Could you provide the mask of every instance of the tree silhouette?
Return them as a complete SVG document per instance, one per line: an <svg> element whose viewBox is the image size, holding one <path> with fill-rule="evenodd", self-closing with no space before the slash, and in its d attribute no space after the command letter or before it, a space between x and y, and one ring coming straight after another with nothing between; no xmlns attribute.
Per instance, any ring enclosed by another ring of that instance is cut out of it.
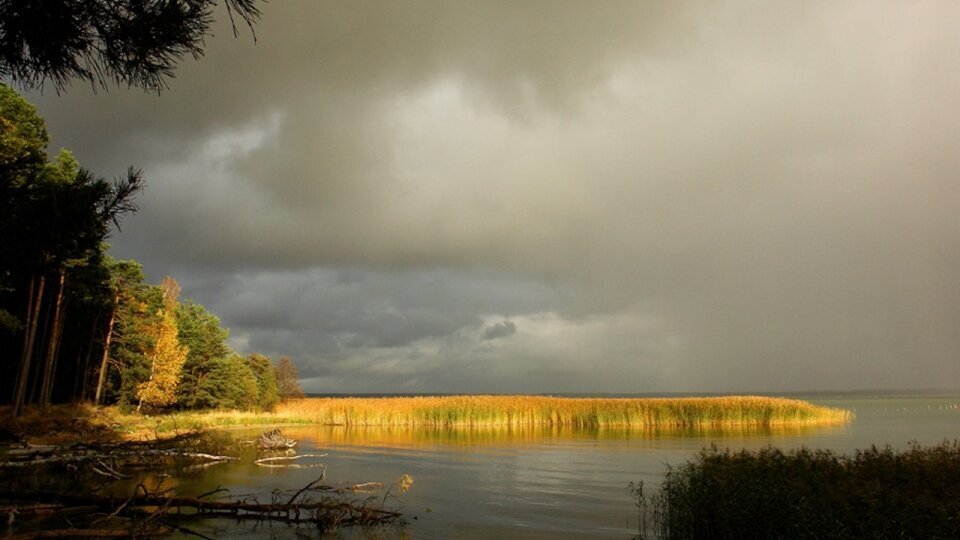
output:
<svg viewBox="0 0 960 540"><path fill-rule="evenodd" d="M130 169L125 177L111 183L80 168L70 152L62 151L54 162L46 162L46 131L34 108L6 85L0 86L0 248L0 334L21 336L19 347L8 341L2 344L0 358L10 368L16 382L10 390L14 415L18 414L25 402L51 403L70 297L71 281L83 274L83 270L99 263L104 241L122 216L136 209L132 197L144 186L140 171ZM13 356L13 350L19 350L19 362Z"/></svg>

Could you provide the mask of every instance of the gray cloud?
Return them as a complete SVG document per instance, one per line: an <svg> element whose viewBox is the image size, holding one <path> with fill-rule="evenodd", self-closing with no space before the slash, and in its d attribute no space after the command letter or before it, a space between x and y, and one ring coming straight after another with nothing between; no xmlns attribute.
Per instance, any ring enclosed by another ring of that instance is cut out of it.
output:
<svg viewBox="0 0 960 540"><path fill-rule="evenodd" d="M160 97L120 89L95 95L76 87L64 96L34 96L57 144L74 149L82 163L101 173L121 172L130 163L145 167L150 183L137 214L113 240L117 254L142 259L151 277L179 276L186 294L210 306L232 329L236 347L294 356L313 390L394 390L478 391L591 390L708 390L928 386L958 380L960 244L957 127L960 123L960 73L953 66L960 39L951 24L960 9L951 3L717 4L610 2L419 2L349 3L292 1L267 3L257 45L222 28L201 61L183 63L170 90ZM484 332L508 318L518 329L508 340L484 340Z"/></svg>
<svg viewBox="0 0 960 540"><path fill-rule="evenodd" d="M516 333L517 329L516 325L512 322L508 320L503 321L489 326L484 329L484 330L482 339L487 341L497 339L505 338L511 336Z"/></svg>

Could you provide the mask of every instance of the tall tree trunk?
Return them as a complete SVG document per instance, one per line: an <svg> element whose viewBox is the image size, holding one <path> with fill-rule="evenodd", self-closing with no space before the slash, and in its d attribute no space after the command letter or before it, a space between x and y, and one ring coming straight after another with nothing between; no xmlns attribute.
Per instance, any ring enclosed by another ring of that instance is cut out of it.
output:
<svg viewBox="0 0 960 540"><path fill-rule="evenodd" d="M48 381L41 396L41 403L46 406L52 403L53 389L57 380L57 372L59 356L60 344L62 340L62 330L65 317L66 307L66 303L60 310L59 315L54 321L53 332L51 337L53 350L51 366L49 371L50 376L44 378Z"/></svg>
<svg viewBox="0 0 960 540"><path fill-rule="evenodd" d="M48 300L41 307L36 330L34 355L29 376L29 383L25 400L25 404L40 404L40 393L43 380L45 353L51 334L53 308L52 303L52 288L47 294ZM51 281L46 283L50 285Z"/></svg>
<svg viewBox="0 0 960 540"><path fill-rule="evenodd" d="M102 311L98 309L91 328L90 337L85 347L80 347L78 351L77 366L77 373L75 378L74 395L79 395L81 401L87 401L89 398L90 382L91 378L87 375L90 365L90 359L94 348L94 344ZM83 357L82 363L81 356Z"/></svg>
<svg viewBox="0 0 960 540"><path fill-rule="evenodd" d="M24 319L24 325L23 344L21 352L21 365L24 358L29 355L30 325L35 307L35 296L36 281L35 276L31 276L28 283L27 290L27 296L26 311Z"/></svg>
<svg viewBox="0 0 960 540"><path fill-rule="evenodd" d="M108 364L110 345L115 319L119 301L119 287L115 292L115 297L109 320L107 332L105 337L103 351L97 385L95 395L94 403L99 405L105 380L105 376Z"/></svg>
<svg viewBox="0 0 960 540"><path fill-rule="evenodd" d="M45 276L41 275L37 284L35 275L30 278L28 305L25 333L25 341L22 353L21 364L13 401L13 416L19 416L22 410L26 394L27 385L31 367L32 353L39 315L45 284Z"/></svg>
<svg viewBox="0 0 960 540"><path fill-rule="evenodd" d="M23 342L21 353L20 368L20 374L16 382L14 389L14 395L12 404L15 417L19 412L25 390L25 372L29 373L29 360L32 347L31 324L35 308L36 276L32 275L29 280L27 290L27 294L26 311L24 319Z"/></svg>
<svg viewBox="0 0 960 540"><path fill-rule="evenodd" d="M56 359L59 341L60 330L62 327L62 303L66 269L61 267L59 271L59 285L50 328L51 328L48 338L48 343L46 359L43 372L41 389L39 399L41 405L46 406L50 404L55 373Z"/></svg>
<svg viewBox="0 0 960 540"><path fill-rule="evenodd" d="M63 330L69 309L70 304L69 298L64 300L59 313L59 320L56 326L55 345L53 359L53 366L51 372L52 375L46 398L47 404L52 403L53 391L57 381L57 372L61 346L63 341Z"/></svg>

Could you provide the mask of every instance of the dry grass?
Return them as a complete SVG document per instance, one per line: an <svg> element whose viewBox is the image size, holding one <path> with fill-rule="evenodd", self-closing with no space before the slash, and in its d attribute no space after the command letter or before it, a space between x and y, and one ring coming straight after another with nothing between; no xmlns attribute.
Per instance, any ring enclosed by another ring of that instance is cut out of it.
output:
<svg viewBox="0 0 960 540"><path fill-rule="evenodd" d="M34 443L51 444L70 443L80 441L94 442L116 440L123 437L118 428L117 416L114 409L99 409L93 406L84 404L63 404L44 408L36 406L25 407L22 415L15 419L9 406L0 407L0 444L26 439Z"/></svg>
<svg viewBox="0 0 960 540"><path fill-rule="evenodd" d="M532 425L590 427L640 427L685 428L715 426L766 426L840 423L850 421L852 414L844 410L819 406L793 399L746 396L699 398L628 398L620 399L543 397L537 396L479 396L466 396L378 398L308 398L281 403L275 414L277 421L306 421L314 424L360 426L417 426L436 427L517 426Z"/></svg>

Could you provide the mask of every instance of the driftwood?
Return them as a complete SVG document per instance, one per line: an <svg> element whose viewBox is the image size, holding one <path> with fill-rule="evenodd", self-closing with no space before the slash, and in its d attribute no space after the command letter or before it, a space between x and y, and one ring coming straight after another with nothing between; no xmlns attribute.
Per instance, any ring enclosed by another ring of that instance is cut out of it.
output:
<svg viewBox="0 0 960 540"><path fill-rule="evenodd" d="M206 500L200 497L170 497L156 494L140 493L128 498L93 494L76 495L52 492L34 492L6 491L0 492L0 499L11 501L30 501L29 507L37 507L37 503L48 503L43 508L49 511L57 508L62 511L76 506L93 507L119 515L161 515L171 517L187 513L206 516L228 516L235 519L271 520L298 523L314 523L321 527L383 524L399 521L401 514L396 511L369 507L364 503L351 502L340 498L326 497L314 500L309 498L296 502L302 494L313 491L339 491L332 487L318 484L322 477L298 491L285 502L258 503L245 500Z"/></svg>
<svg viewBox="0 0 960 540"><path fill-rule="evenodd" d="M120 479L130 477L117 469L119 464L126 465L154 467L167 467L172 459L193 462L186 469L204 468L215 464L238 460L237 457L184 450L202 445L202 434L195 432L189 432L168 439L131 441L116 443L81 443L61 447L44 445L40 446L27 445L9 449L6 453L6 460L0 462L0 469L19 469L51 465L87 465L91 471L101 476L112 479Z"/></svg>
<svg viewBox="0 0 960 540"><path fill-rule="evenodd" d="M100 460L113 458L174 457L206 460L213 461L234 461L240 459L236 457L203 453L171 450L157 450L145 449L136 451L114 451L103 453L94 452L66 455L36 456L26 459L20 459L0 462L0 467L20 467L42 465L57 463L70 463Z"/></svg>
<svg viewBox="0 0 960 540"><path fill-rule="evenodd" d="M56 464L81 463L94 462L94 471L105 476L113 476L117 478L127 477L105 465L104 461L120 459L135 462L140 465L161 465L167 458L180 458L205 461L209 464L239 460L238 457L172 450L146 449L138 450L116 450L104 452L91 451L68 454L41 455L33 454L23 458L0 462L0 468L20 468ZM100 470L95 466L100 465Z"/></svg>
<svg viewBox="0 0 960 540"><path fill-rule="evenodd" d="M306 454L290 456L267 457L258 459L254 461L256 465L269 468L309 468L322 467L325 471L326 467L323 463L310 463L302 464L289 462L305 458L318 458L325 457L329 454L323 454Z"/></svg>
<svg viewBox="0 0 960 540"><path fill-rule="evenodd" d="M257 442L257 445L260 450L284 450L294 448L298 442L297 440L283 437L279 429L275 429L261 434Z"/></svg>
<svg viewBox="0 0 960 540"><path fill-rule="evenodd" d="M26 443L19 445L12 446L5 451L6 456L16 459L28 459L56 454L77 454L95 452L133 451L139 449L177 449L189 446L198 446L203 441L205 436L204 432L191 431L165 438L132 440L119 442L84 442L61 446L53 445L37 445Z"/></svg>
<svg viewBox="0 0 960 540"><path fill-rule="evenodd" d="M159 484L152 493L141 482L130 496L104 494L103 483L86 493L50 491L10 484L0 494L0 517L7 517L6 539L82 537L97 538L162 535L178 530L199 537L205 537L182 526L182 519L193 517L228 517L238 520L279 521L295 523L311 523L323 530L344 526L381 525L403 521L400 512L370 506L374 498L361 498L358 494L382 488L380 482L368 482L345 486L324 485L326 465L318 462L296 462L308 458L322 458L327 454L306 454L258 458L254 462L257 466L297 468L323 467L320 477L298 490L284 494L276 490L267 496L270 502L261 502L253 495L231 498L228 491L219 487L195 497L176 496L171 489L161 490ZM239 459L235 457L191 450L205 449L200 433L188 433L171 439L104 444L77 444L66 447L30 446L12 449L0 463L0 468L25 479L37 476L30 468L61 465L72 470L81 467L110 481L130 478L129 466L167 467L174 461L184 470L206 467ZM297 441L283 437L277 429L261 435L257 445L264 450L279 450L291 453ZM47 529L27 532L17 530L22 522L34 522L52 519Z"/></svg>

